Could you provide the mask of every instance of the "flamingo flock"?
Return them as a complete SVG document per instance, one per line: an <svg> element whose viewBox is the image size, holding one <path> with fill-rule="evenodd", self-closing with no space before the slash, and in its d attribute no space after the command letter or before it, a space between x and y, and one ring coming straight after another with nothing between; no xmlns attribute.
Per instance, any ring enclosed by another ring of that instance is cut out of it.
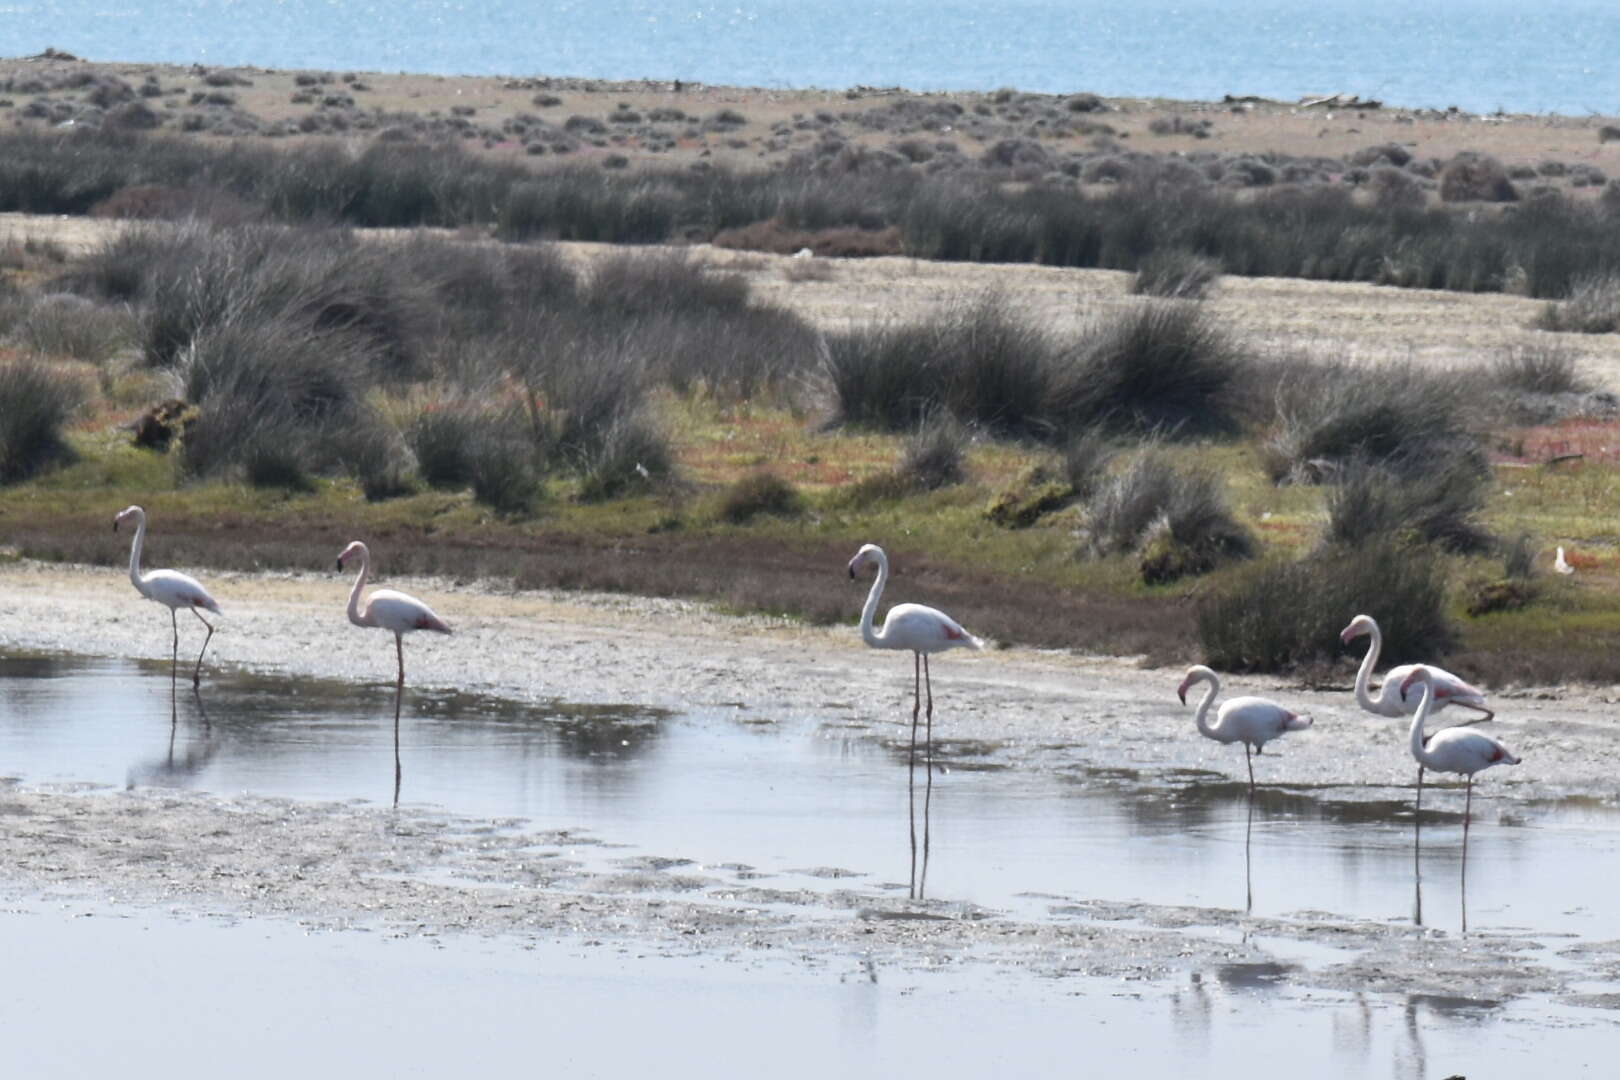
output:
<svg viewBox="0 0 1620 1080"><path fill-rule="evenodd" d="M1457 774L1466 779L1463 845L1464 876L1474 776L1496 765L1517 765L1522 761L1500 741L1470 728L1495 717L1480 690L1433 664L1404 664L1388 670L1375 697L1368 686L1383 646L1382 632L1371 615L1357 614L1339 635L1345 644L1365 635L1371 639L1354 681L1354 700L1367 713L1394 718L1410 716L1409 750L1419 767L1414 818L1420 814L1425 770ZM908 766L913 897L922 897L922 883L918 876L915 799L918 729L922 724L925 771L923 877L927 873L928 818L934 772L933 701L929 656L952 648L983 649L986 643L944 612L915 602L892 605L879 628L875 618L891 573L888 557L880 546L865 543L846 567L852 581L864 567L875 565L876 573L861 612L859 629L863 642L875 649L912 652L914 671ZM1176 694L1185 706L1190 688L1201 683L1207 687L1195 710L1195 728L1201 736L1224 744L1241 743L1245 748L1251 815L1256 786L1253 757L1262 755L1266 744L1286 734L1310 729L1313 720L1266 698L1242 695L1214 706L1222 685L1219 676L1204 664L1187 668ZM452 627L421 600L391 589L375 589L364 595L370 571L370 550L359 540L349 543L336 559L339 572L354 559L360 565L348 598L347 617L354 626L390 630L395 637L397 668L394 725L396 803L400 786L399 727L405 679L403 637L419 629L449 635ZM222 613L219 605L196 579L173 570L140 571L147 520L143 508L132 505L115 515L114 528L134 523L129 574L137 592L170 608L172 633L171 688L177 681L179 635L177 613L184 606L208 629L193 672L193 689L200 687L203 657L216 629L201 612ZM1482 715L1431 733L1426 731L1428 717L1449 707L1469 709Z"/></svg>

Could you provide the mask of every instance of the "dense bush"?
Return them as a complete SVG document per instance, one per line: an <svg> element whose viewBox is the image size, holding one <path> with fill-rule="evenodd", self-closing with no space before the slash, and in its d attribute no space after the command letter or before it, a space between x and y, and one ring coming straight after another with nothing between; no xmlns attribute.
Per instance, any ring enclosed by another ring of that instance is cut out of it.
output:
<svg viewBox="0 0 1620 1080"><path fill-rule="evenodd" d="M772 471L765 470L746 475L728 487L722 495L717 515L721 520L738 525L746 524L762 514L788 518L800 516L805 510L805 499L795 486Z"/></svg>
<svg viewBox="0 0 1620 1080"><path fill-rule="evenodd" d="M1556 332L1613 333L1620 329L1620 273L1612 272L1577 278L1572 284L1568 298L1562 302L1551 302L1545 306L1532 325L1539 329Z"/></svg>
<svg viewBox="0 0 1620 1080"><path fill-rule="evenodd" d="M1054 423L1066 431L1078 426L1098 426L1131 433L1170 432L1185 434L1232 432L1237 426L1237 401L1249 370L1249 361L1201 306L1182 302L1150 301L1135 308L1103 319L1071 349L1072 359L1055 383L1052 413Z"/></svg>
<svg viewBox="0 0 1620 1080"><path fill-rule="evenodd" d="M1538 395L1583 394L1591 390L1590 382L1580 373L1577 355L1562 346L1510 346L1492 360L1488 369L1491 380L1502 389L1514 393Z"/></svg>
<svg viewBox="0 0 1620 1080"><path fill-rule="evenodd" d="M1476 291L1523 287L1536 297L1562 297L1575 277L1616 269L1620 216L1557 197L1539 198L1504 215L1426 209L1400 173L1378 165L1368 175L1375 197L1364 204L1328 183L1271 182L1259 197L1241 197L1210 183L1188 162L1140 153L1096 158L1079 167L1083 178L1114 180L1108 191L1085 198L1036 174L1013 190L998 186L995 168L953 168L935 173L843 147L829 156L808 150L773 172L734 173L724 169L608 170L586 164L536 171L521 163L474 157L452 141L429 143L376 142L359 155L319 140L294 147L232 145L82 127L72 132L16 130L0 134L0 210L80 214L127 188L217 192L239 216L262 213L272 220L384 226L494 224L506 239L553 238L633 243L712 238L721 231L775 221L783 229L814 233L840 228L879 237L897 228L908 254L930 258L1136 269L1154 252L1180 250L1217 260L1227 273L1349 280ZM1444 199L1514 198L1511 180L1489 159L1459 154L1440 181ZM1246 185L1328 173L1311 163L1250 160L1209 163Z"/></svg>
<svg viewBox="0 0 1620 1080"><path fill-rule="evenodd" d="M1220 276L1221 267L1215 260L1183 250L1166 249L1154 252L1145 257L1132 280L1130 289L1133 294L1157 296L1169 299L1202 299Z"/></svg>
<svg viewBox="0 0 1620 1080"><path fill-rule="evenodd" d="M1384 634L1384 661L1389 664L1439 661L1455 642L1455 634L1445 615L1445 573L1438 557L1427 549L1403 547L1388 540L1349 549L1328 547L1298 562L1268 561L1241 570L1199 604L1197 622L1206 662L1222 670L1276 672L1333 659L1346 652L1338 633L1357 612L1373 615Z"/></svg>
<svg viewBox="0 0 1620 1080"><path fill-rule="evenodd" d="M1476 460L1442 453L1426 456L1421 463L1400 461L1373 464L1361 459L1351 461L1339 472L1328 494L1328 542L1347 547L1391 539L1431 543L1449 552L1478 553L1489 551L1496 542L1479 520L1485 506L1489 478Z"/></svg>
<svg viewBox="0 0 1620 1080"><path fill-rule="evenodd" d="M1299 361L1272 367L1259 395L1276 403L1276 429L1265 447L1266 465L1274 481L1330 479L1355 458L1391 465L1404 473L1433 460L1459 458L1483 469L1483 458L1468 422L1478 395L1471 381L1455 373L1426 370L1410 364L1369 366L1333 365Z"/></svg>
<svg viewBox="0 0 1620 1080"><path fill-rule="evenodd" d="M67 422L85 400L86 388L77 379L58 373L42 362L31 359L0 360L0 482L10 483L29 478L50 463L71 456L62 434Z"/></svg>

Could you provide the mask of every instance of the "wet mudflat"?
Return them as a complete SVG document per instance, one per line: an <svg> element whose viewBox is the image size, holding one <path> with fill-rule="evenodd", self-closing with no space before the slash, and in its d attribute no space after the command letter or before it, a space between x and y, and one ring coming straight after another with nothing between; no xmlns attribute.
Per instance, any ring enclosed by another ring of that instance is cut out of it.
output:
<svg viewBox="0 0 1620 1080"><path fill-rule="evenodd" d="M476 1040L496 1067L533 1060L532 1032L553 1060L615 1076L663 1054L718 1052L800 1076L937 1068L946 1075L1060 1068L1084 1044L1088 1061L1173 1073L1195 1060L1223 1075L1428 1076L1511 1062L1579 1071L1614 1038L1612 980L1620 965L1620 914L1606 899L1620 821L1601 798L1476 799L1469 854L1468 935L1461 934L1459 790L1426 793L1421 927L1415 926L1410 786L1264 781L1250 821L1244 784L1213 768L1097 766L1094 747L1049 741L1032 769L1029 746L949 739L934 789L927 901L908 901L904 743L835 707L570 703L428 689L407 696L401 808L392 808L391 686L225 670L171 700L166 664L5 653L0 656L0 761L16 782L0 799L8 932L21 963L48 974L13 992L0 1016L45 1025L9 1050L36 1075L71 1075L125 1056L93 1039L64 1055L52 1021L115 1010L124 1046L161 1043L159 1016L178 1004L225 1030L299 1002L314 1028L310 1047L267 1038L252 1067L282 1075L324 1046L356 1066L411 1067ZM124 988L84 989L108 954L164 986L132 1008ZM1257 772L1297 776L1308 755L1303 747L1264 755ZM779 1048L810 1029L829 1036L785 1062ZM646 1038L612 1037L631 1015ZM970 1040L937 1038L940 1031L984 1032Z"/></svg>

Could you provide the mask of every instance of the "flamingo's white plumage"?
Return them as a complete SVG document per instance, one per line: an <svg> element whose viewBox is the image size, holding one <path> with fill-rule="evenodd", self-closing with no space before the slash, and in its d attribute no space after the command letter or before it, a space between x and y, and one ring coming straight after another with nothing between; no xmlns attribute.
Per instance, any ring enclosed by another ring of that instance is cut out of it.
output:
<svg viewBox="0 0 1620 1080"><path fill-rule="evenodd" d="M369 575L369 550L363 542L353 541L337 557L337 568L341 571L348 560L358 556L360 568L349 597L347 612L350 622L359 627L375 627L392 631L395 637L398 672L396 687L395 731L396 777L395 796L397 802L401 773L398 736L404 677L402 638L405 633L421 630L450 634L452 629L423 602L406 594L386 589L375 589L362 603L362 594Z"/></svg>
<svg viewBox="0 0 1620 1080"><path fill-rule="evenodd" d="M1417 695L1401 690L1405 681L1419 665L1400 665L1387 671L1376 698L1369 692L1369 682L1382 648L1382 633L1376 621L1369 615L1359 614L1341 632L1341 641L1346 644L1358 636L1370 635L1371 643L1358 671L1355 683L1356 701L1366 711L1389 718L1414 714L1418 706ZM1452 705L1478 710L1485 715L1472 722L1489 721L1495 714L1487 706L1483 692L1459 677L1438 667L1426 665L1430 671L1434 693L1434 712Z"/></svg>
<svg viewBox="0 0 1620 1080"><path fill-rule="evenodd" d="M877 564L877 574L862 611L860 629L864 642L874 648L912 651L914 656L914 701L908 769L909 782L913 790L918 722L926 687L927 746L927 793L925 797L925 823L927 818L927 802L930 798L933 768L931 748L932 722L931 680L926 659L933 653L960 647L980 650L986 643L967 631L953 618L932 607L910 603L894 605L886 615L881 629L874 629L875 613L889 577L889 564L885 552L875 544L864 544L850 562L848 570L851 580L866 563ZM911 827L914 895L916 890L916 835L913 809Z"/></svg>
<svg viewBox="0 0 1620 1080"><path fill-rule="evenodd" d="M1196 683L1206 683L1208 688L1197 708L1195 719L1198 731L1206 737L1224 743L1240 742L1244 743L1252 795L1254 782L1251 751L1262 754L1265 743L1290 731L1304 730L1312 724L1311 718L1295 713L1268 699L1252 696L1231 698L1220 705L1215 722L1211 724L1207 716L1220 689L1219 676L1205 665L1194 665L1188 669L1177 691L1179 699L1185 704L1188 690Z"/></svg>
<svg viewBox="0 0 1620 1080"><path fill-rule="evenodd" d="M174 680L177 663L178 639L177 610L184 608L192 611L208 630L194 670L193 686L199 686L202 660L215 629L201 614L200 608L222 615L219 605L196 579L173 570L161 569L141 573L140 565L146 528L146 516L142 507L132 504L114 516L113 528L116 533L121 524L133 521L135 525L129 568L131 582L141 595L169 607L173 634L171 665L171 684Z"/></svg>
<svg viewBox="0 0 1620 1080"><path fill-rule="evenodd" d="M1410 730L1410 751L1420 766L1416 807L1420 810L1423 769L1462 774L1467 780L1463 841L1463 873L1466 874L1467 837L1471 814L1472 779L1475 774L1498 764L1517 765L1522 761L1497 739L1467 727L1448 727L1425 737L1423 725L1434 706L1437 681L1431 668L1420 664L1403 679L1402 689L1409 692L1420 687L1419 706L1413 717Z"/></svg>

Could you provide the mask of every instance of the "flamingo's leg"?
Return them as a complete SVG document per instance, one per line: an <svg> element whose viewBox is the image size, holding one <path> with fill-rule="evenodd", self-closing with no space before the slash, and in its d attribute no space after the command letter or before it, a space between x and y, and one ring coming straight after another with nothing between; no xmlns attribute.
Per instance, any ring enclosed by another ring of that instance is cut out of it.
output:
<svg viewBox="0 0 1620 1080"><path fill-rule="evenodd" d="M915 822L914 783L914 774L917 730L921 700L921 653L914 653L914 707L911 728L910 747L908 757L908 817L910 837L911 865L910 896L915 899L916 887L916 866L917 848Z"/></svg>
<svg viewBox="0 0 1620 1080"><path fill-rule="evenodd" d="M1461 912L1461 928L1463 933L1467 933L1466 914L1466 883L1468 836L1471 813L1472 775L1467 776L1467 791L1465 801L1465 812L1463 838L1460 890Z"/></svg>
<svg viewBox="0 0 1620 1080"><path fill-rule="evenodd" d="M207 628L208 632L201 650L194 670L193 681L194 688L200 687L200 673L202 661L209 643L216 628L202 616L197 608L190 608L196 616Z"/></svg>
<svg viewBox="0 0 1620 1080"><path fill-rule="evenodd" d="M176 680L178 645L178 633L176 609L171 607L171 625L173 634L171 658L171 697L175 688Z"/></svg>
<svg viewBox="0 0 1620 1080"><path fill-rule="evenodd" d="M1248 767L1250 794L1251 802L1255 794L1255 781L1253 770L1251 749L1249 744L1245 742L1246 763Z"/></svg>
<svg viewBox="0 0 1620 1080"><path fill-rule="evenodd" d="M927 718L925 760L926 771L923 855L923 878L925 881L931 837L931 795L934 766L932 751L932 706L931 683L927 656L923 654L922 661L927 701L926 712Z"/></svg>
<svg viewBox="0 0 1620 1080"><path fill-rule="evenodd" d="M1494 712L1486 707L1458 702L1454 702L1454 704L1479 711L1482 715L1461 723L1455 726L1471 726L1477 724L1489 722L1494 719Z"/></svg>
<svg viewBox="0 0 1620 1080"><path fill-rule="evenodd" d="M394 801L397 806L402 779L399 729L404 677L402 633L395 631L398 666L398 675L396 687L396 706L394 722L395 790Z"/></svg>

